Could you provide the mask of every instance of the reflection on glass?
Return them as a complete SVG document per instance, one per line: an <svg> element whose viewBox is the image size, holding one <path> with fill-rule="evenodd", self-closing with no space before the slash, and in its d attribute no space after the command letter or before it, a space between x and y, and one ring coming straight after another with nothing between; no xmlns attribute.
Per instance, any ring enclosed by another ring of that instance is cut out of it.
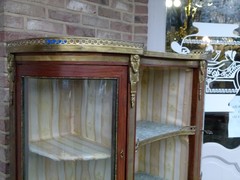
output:
<svg viewBox="0 0 240 180"><path fill-rule="evenodd" d="M65 79L48 79L24 78L24 123L25 139L24 143L25 151L25 161L24 163L25 179L43 179L50 180L59 179L63 180L92 179L100 179L109 180L114 177L114 156L113 158L115 143L115 134L111 133L115 131L116 113L116 80L93 80Z"/></svg>
<svg viewBox="0 0 240 180"><path fill-rule="evenodd" d="M209 142L215 142L220 144L226 147L227 148L232 149L238 147L240 144L240 138L233 138L229 137L229 131L228 127L229 121L229 112L207 112L209 113L205 113L205 125L204 129L206 130L210 130L214 133L212 134L204 134L204 143Z"/></svg>

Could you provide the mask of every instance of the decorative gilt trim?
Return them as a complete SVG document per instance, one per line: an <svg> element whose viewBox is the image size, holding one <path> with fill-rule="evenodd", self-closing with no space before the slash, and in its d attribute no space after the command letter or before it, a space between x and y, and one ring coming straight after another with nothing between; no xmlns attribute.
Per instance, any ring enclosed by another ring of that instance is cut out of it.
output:
<svg viewBox="0 0 240 180"><path fill-rule="evenodd" d="M185 126L180 129L176 131L167 132L163 134L161 134L151 137L147 139L145 139L139 140L138 138L136 139L135 148L135 152L137 152L140 146L141 146L157 141L173 137L178 136L186 136L195 135L196 133L196 126Z"/></svg>
<svg viewBox="0 0 240 180"><path fill-rule="evenodd" d="M179 54L170 52L164 53L166 52L160 52L148 51L144 51L143 57L146 58L158 58L163 59L169 61L174 60L175 62L176 58L178 60L191 61L189 62L196 61L202 61L202 59L209 59L209 58L208 54L204 53L196 52L197 51L192 52L189 54Z"/></svg>
<svg viewBox="0 0 240 180"><path fill-rule="evenodd" d="M129 61L129 57L124 55L118 54L117 56L113 54L109 54L106 56L100 56L102 55L96 56L95 54L89 55L91 54L79 53L73 53L65 55L64 55L61 53L57 54L59 55L54 55L54 56L50 54L42 55L43 54L25 55L19 54L15 57L15 61L17 62L24 61L44 61L59 62L63 61L80 62L109 62L128 63Z"/></svg>
<svg viewBox="0 0 240 180"><path fill-rule="evenodd" d="M14 80L14 55L9 53L7 57L8 67L7 72L8 70L8 78L9 82L13 82Z"/></svg>
<svg viewBox="0 0 240 180"><path fill-rule="evenodd" d="M202 83L204 82L205 78L206 63L205 61L200 61L199 77L199 100L201 100L202 96Z"/></svg>
<svg viewBox="0 0 240 180"><path fill-rule="evenodd" d="M131 97L131 107L132 109L135 105L136 97L137 87L137 83L139 80L139 74L140 60L140 56L138 55L131 55L130 62L129 72L131 89L130 91Z"/></svg>
<svg viewBox="0 0 240 180"><path fill-rule="evenodd" d="M7 57L8 67L7 69L8 73L9 88L10 94L10 101L11 105L13 104L13 100L14 88L14 82L15 74L14 55L10 53L9 53Z"/></svg>
<svg viewBox="0 0 240 180"><path fill-rule="evenodd" d="M107 46L124 47L135 48L142 48L143 45L139 43L128 42L115 40L105 39L90 38L80 37L82 38L66 37L61 38L55 37L52 37L48 38L38 38L22 40L18 40L10 42L9 42L7 46L10 47L22 46L31 45L88 45Z"/></svg>
<svg viewBox="0 0 240 180"><path fill-rule="evenodd" d="M7 44L7 48L9 52L30 52L28 51L37 52L50 52L54 51L55 52L57 51L62 52L60 51L69 52L84 52L82 51L89 52L115 52L119 53L132 54L134 53L139 54L143 54L143 44L139 43L122 41L117 40L103 39L84 37L47 37L45 38L37 38L21 40L12 41L8 43Z"/></svg>

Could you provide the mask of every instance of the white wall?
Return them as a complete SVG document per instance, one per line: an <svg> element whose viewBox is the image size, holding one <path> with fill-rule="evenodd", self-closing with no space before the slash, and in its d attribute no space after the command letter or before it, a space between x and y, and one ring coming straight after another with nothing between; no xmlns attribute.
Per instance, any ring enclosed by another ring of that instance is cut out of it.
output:
<svg viewBox="0 0 240 180"><path fill-rule="evenodd" d="M166 36L166 11L165 0L149 0L148 5L148 35L147 50L152 51L159 51L164 52L165 50L165 46L166 40L165 42Z"/></svg>

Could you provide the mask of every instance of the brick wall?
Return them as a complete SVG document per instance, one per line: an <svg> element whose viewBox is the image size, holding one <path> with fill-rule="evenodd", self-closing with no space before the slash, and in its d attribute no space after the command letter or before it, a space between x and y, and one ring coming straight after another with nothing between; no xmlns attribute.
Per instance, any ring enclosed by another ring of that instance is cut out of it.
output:
<svg viewBox="0 0 240 180"><path fill-rule="evenodd" d="M72 36L81 36L105 38L118 39L118 40L137 41L146 43L147 37L146 35L147 31L147 6L148 0L71 0L5 0L5 3L1 2L4 6L4 14L1 14L1 21L6 32L5 36L7 40L36 36L67 35Z"/></svg>
<svg viewBox="0 0 240 180"><path fill-rule="evenodd" d="M10 144L11 130L11 123L9 120L9 91L8 93L9 86L7 77L6 42L12 40L30 38L34 37L63 35L64 36L77 36L94 37L141 42L146 44L147 40L148 0L0 0L0 179L10 179L11 155L12 148Z"/></svg>

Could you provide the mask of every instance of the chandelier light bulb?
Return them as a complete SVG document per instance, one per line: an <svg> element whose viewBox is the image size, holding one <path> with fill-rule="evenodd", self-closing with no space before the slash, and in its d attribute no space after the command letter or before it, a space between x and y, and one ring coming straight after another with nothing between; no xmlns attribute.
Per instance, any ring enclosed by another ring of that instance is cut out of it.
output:
<svg viewBox="0 0 240 180"><path fill-rule="evenodd" d="M170 8L170 6L171 8L173 4L172 0L166 0L166 7Z"/></svg>
<svg viewBox="0 0 240 180"><path fill-rule="evenodd" d="M175 7L180 7L181 5L181 1L179 0L174 0L174 2L173 3Z"/></svg>

